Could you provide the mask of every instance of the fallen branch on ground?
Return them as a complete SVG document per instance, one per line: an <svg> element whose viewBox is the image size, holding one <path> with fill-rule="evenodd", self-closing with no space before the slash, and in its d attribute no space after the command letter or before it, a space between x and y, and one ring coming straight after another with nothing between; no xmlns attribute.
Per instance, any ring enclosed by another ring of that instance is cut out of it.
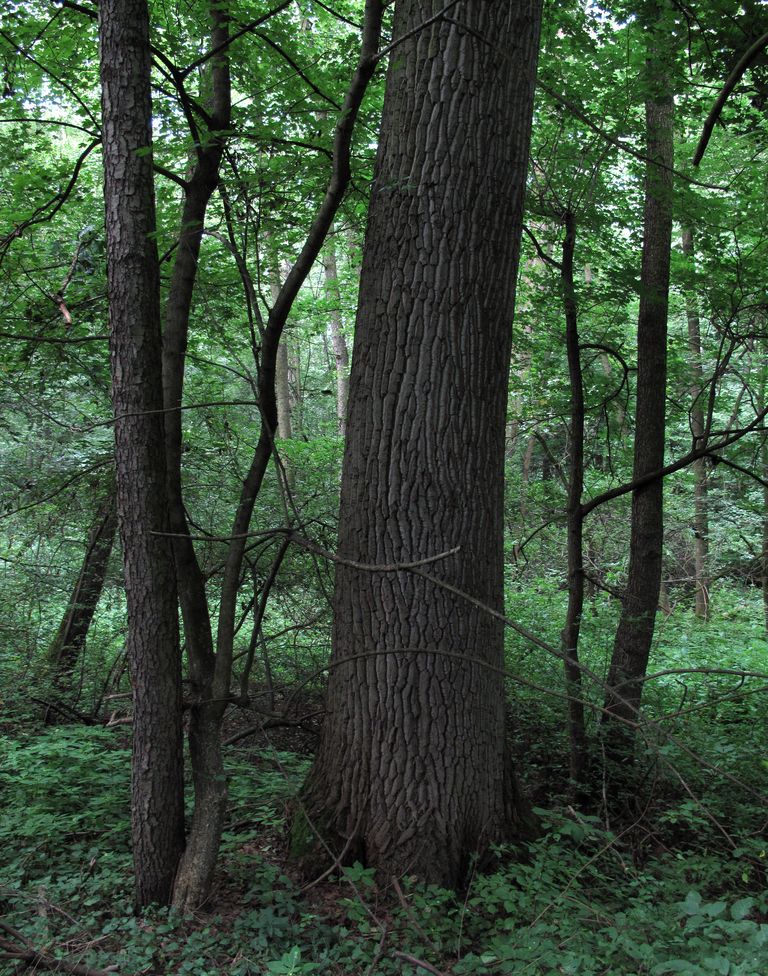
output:
<svg viewBox="0 0 768 976"><path fill-rule="evenodd" d="M20 932L1 920L0 927L11 939L0 938L0 959L15 960L37 970L46 970L69 973L75 976L109 976L119 970L117 965L108 966L104 969L97 969L81 963L55 957L34 947L30 941Z"/></svg>

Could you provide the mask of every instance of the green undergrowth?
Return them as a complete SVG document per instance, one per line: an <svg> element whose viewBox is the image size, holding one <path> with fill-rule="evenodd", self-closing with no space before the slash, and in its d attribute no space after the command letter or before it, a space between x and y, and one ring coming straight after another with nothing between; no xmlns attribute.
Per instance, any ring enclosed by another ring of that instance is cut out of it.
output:
<svg viewBox="0 0 768 976"><path fill-rule="evenodd" d="M510 679L509 734L521 776L538 806L544 834L522 851L499 850L488 872L476 873L460 895L401 878L399 891L374 879L372 871L358 864L305 890L286 856L292 802L308 769L307 757L245 745L227 749L230 807L212 900L192 918L157 909L135 916L131 909L132 872L129 844L129 751L126 730L64 726L44 729L18 717L0 738L0 916L50 956L96 967L117 966L121 976L303 976L424 976L414 958L449 976L499 973L517 976L707 976L764 976L768 971L768 838L765 833L768 757L765 747L765 680L735 675L691 672L691 667L764 672L768 650L760 624L759 593L722 589L711 623L703 624L682 608L659 622L650 671L663 672L644 689L648 723L640 735L637 789L605 813L600 782L588 814L569 799L563 701ZM564 594L544 581L510 598L510 615L556 645ZM585 610L582 659L598 679L603 672L615 624L615 608L597 601ZM540 688L561 688L561 664L510 634L507 667ZM600 684L585 680L585 699L599 705ZM595 716L588 725L595 756L600 756ZM0 973L17 973L16 965L0 960Z"/></svg>
<svg viewBox="0 0 768 976"><path fill-rule="evenodd" d="M113 730L58 727L24 739L2 740L0 847L0 898L5 922L53 955L97 967L116 965L123 976L179 974L249 976L303 974L423 974L408 955L455 976L492 973L539 976L610 974L764 976L768 959L768 895L763 868L766 854L762 839L741 822L727 821L736 847L727 844L701 804L682 799L651 821L611 834L600 819L563 807L538 810L546 831L522 856L500 849L492 872L476 875L462 895L401 879L400 893L377 886L371 871L357 864L305 893L285 862L286 809L306 770L306 760L286 753L242 751L229 766L232 806L214 897L202 913L186 918L158 908L135 917L130 908L131 868L128 846L128 751Z"/></svg>

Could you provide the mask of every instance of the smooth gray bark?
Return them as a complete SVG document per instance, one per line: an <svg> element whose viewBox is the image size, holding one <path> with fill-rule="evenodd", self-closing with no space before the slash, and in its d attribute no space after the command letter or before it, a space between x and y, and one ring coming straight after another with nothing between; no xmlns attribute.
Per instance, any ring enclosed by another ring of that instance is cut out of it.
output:
<svg viewBox="0 0 768 976"><path fill-rule="evenodd" d="M692 463L694 475L694 525L695 614L701 619L706 620L709 612L708 543L708 514L707 463L705 458L700 458ZM704 447L705 423L703 400L703 378L700 322L695 293L687 292L686 297L686 311L688 330L689 361L692 377L691 390L692 404L690 412L690 423L695 447ZM692 229L685 227L681 231L683 253L693 265L695 256Z"/></svg>
<svg viewBox="0 0 768 976"><path fill-rule="evenodd" d="M349 387L349 355L343 328L341 309L341 298L339 286L335 243L333 237L330 237L323 255L324 274L327 297L331 304L329 320L329 327L334 357L336 380L336 409L338 432L341 436L345 436Z"/></svg>
<svg viewBox="0 0 768 976"><path fill-rule="evenodd" d="M281 339L277 352L275 386L277 409L277 427L275 433L276 439L288 439L292 438L291 402L289 376L289 359L287 337L284 333ZM278 267L275 267L270 282L270 289L273 305L279 296L281 287Z"/></svg>

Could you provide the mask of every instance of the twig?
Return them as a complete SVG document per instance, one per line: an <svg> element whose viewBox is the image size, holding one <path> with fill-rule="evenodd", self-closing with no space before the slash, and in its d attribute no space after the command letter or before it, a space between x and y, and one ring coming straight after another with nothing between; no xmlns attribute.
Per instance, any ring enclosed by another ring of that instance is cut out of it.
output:
<svg viewBox="0 0 768 976"><path fill-rule="evenodd" d="M311 713L299 719L291 719L279 717L268 719L256 725L251 726L234 734L222 742L223 746L231 745L254 734L270 729L285 727L297 727L316 734L316 730L306 726L307 720L322 714L326 711L322 709Z"/></svg>
<svg viewBox="0 0 768 976"><path fill-rule="evenodd" d="M444 17L447 12L459 2L459 0L451 0L439 11L435 14L394 40L378 52L375 58L377 62L383 59L393 50L402 43L411 37L421 32L426 28Z"/></svg>
<svg viewBox="0 0 768 976"><path fill-rule="evenodd" d="M25 968L33 967L40 969L70 973L74 976L107 976L118 971L118 966L114 964L103 969L98 969L65 959L56 958L35 948L31 942L21 933L0 919L0 928L13 938L14 942L7 939L0 938L0 958L15 959L24 964Z"/></svg>
<svg viewBox="0 0 768 976"><path fill-rule="evenodd" d="M357 839L357 834L360 824L362 812L357 820L353 829L350 833L342 850L338 856L334 858L333 862L328 868L312 881L304 885L300 890L306 892L320 883L343 864L344 859L354 841Z"/></svg>
<svg viewBox="0 0 768 976"><path fill-rule="evenodd" d="M438 950L434 943L425 932L415 916L411 907L407 902L397 877L392 876L391 881L399 902L405 912L416 930L436 953Z"/></svg>
<svg viewBox="0 0 768 976"><path fill-rule="evenodd" d="M643 162L652 162L662 169L668 168L660 165L657 160L652 160L645 154L635 149L621 138L612 135L599 125L574 102L554 90L539 77L536 85L607 142L626 153ZM679 179L691 185L722 192L727 191L730 187L702 182L691 177L677 169L670 167L670 172Z"/></svg>
<svg viewBox="0 0 768 976"><path fill-rule="evenodd" d="M291 5L292 0L285 0L257 19L247 24L239 30L234 32L222 43L207 52L179 72L180 77L183 81L191 72L219 54L241 37L258 27Z"/></svg>
<svg viewBox="0 0 768 976"><path fill-rule="evenodd" d="M385 923L383 928L381 937L376 952L366 973L366 976L372 976L377 966L383 955L385 942L389 932L388 928Z"/></svg>
<svg viewBox="0 0 768 976"><path fill-rule="evenodd" d="M67 201L76 185L82 168L88 156L100 143L100 139L91 141L76 160L71 176L67 184L45 203L38 206L31 216L21 221L7 234L0 241L0 254L4 254L13 240L22 236L26 230L35 225L51 220Z"/></svg>
<svg viewBox="0 0 768 976"><path fill-rule="evenodd" d="M396 950L391 954L395 957L409 963L430 973L434 976L448 976L431 964L408 953Z"/></svg>

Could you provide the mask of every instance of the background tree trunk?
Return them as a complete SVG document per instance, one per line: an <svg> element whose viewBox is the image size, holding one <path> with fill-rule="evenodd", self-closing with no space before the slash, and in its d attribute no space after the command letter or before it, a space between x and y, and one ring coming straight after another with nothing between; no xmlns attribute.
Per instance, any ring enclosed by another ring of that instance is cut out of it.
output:
<svg viewBox="0 0 768 976"><path fill-rule="evenodd" d="M68 684L85 645L89 629L104 586L108 564L117 529L116 491L113 477L111 477L106 496L102 500L93 519L81 568L57 633L49 649L49 658L56 670L56 682L61 688Z"/></svg>
<svg viewBox="0 0 768 976"><path fill-rule="evenodd" d="M417 29L434 11L424 0L398 0L393 36L406 37L391 60L365 247L353 360L342 490L339 551L342 558L377 564L418 560L459 546L460 551L429 566L430 574L500 611L503 605L503 466L509 355L541 7L538 0L494 4L461 3L453 10L462 25L441 21ZM308 870L318 850L314 829L334 848L376 867L384 877L409 873L440 884L460 884L475 852L495 840L518 836L530 827L529 814L516 789L504 743L504 685L498 671L503 665L503 628L498 620L420 575L405 571L382 573L337 566L333 649L326 725L293 832L293 850Z"/></svg>
<svg viewBox="0 0 768 976"><path fill-rule="evenodd" d="M579 664L578 647L584 600L583 516L581 503L584 477L584 433L585 417L584 394L578 326L578 314L573 271L576 230L574 214L565 213L565 238L563 242L561 272L566 328L566 344L570 383L569 462L567 493L568 606L561 641L564 660L568 705L570 756L570 776L574 785L582 785L585 779L587 758L585 725L581 675Z"/></svg>
<svg viewBox="0 0 768 976"><path fill-rule="evenodd" d="M661 468L664 462L668 300L672 222L673 105L666 66L651 58L647 65L647 77L653 93L646 100L647 155L643 245L638 326L638 354L636 426L633 475L635 479ZM606 754L628 760L634 743L634 731L629 723L636 721L642 694L642 678L646 671L653 635L661 582L664 522L663 517L663 479L658 479L633 491L628 581L613 650L605 700ZM651 32L650 44L657 38L657 32Z"/></svg>
<svg viewBox="0 0 768 976"><path fill-rule="evenodd" d="M700 458L693 462L694 484L694 525L695 614L705 621L708 617L709 595L709 581L707 571L708 541L707 470L705 458ZM688 332L689 360L692 377L691 390L692 404L690 412L691 432L699 448L704 446L705 423L702 399L703 379L700 323L695 293L688 291L686 295L686 308ZM695 257L692 230L684 226L681 233L683 252L693 267Z"/></svg>
<svg viewBox="0 0 768 976"><path fill-rule="evenodd" d="M768 634L768 482L768 446L768 442L764 437L761 447L761 475L764 481L763 488L763 497L764 511L762 523L762 587L764 618L764 628Z"/></svg>
<svg viewBox="0 0 768 976"><path fill-rule="evenodd" d="M150 53L147 0L102 0L99 9L103 122L102 133L105 179L106 237L118 511L123 550L128 617L127 649L133 685L132 830L137 906L168 901L184 843L181 707L181 669L174 567L170 542L156 533L167 529L158 257L155 239L155 214L151 140Z"/></svg>
<svg viewBox="0 0 768 976"><path fill-rule="evenodd" d="M524 526L528 517L528 489L530 480L536 441L535 435L531 434L527 438L521 466L521 480L519 506L521 524Z"/></svg>
<svg viewBox="0 0 768 976"><path fill-rule="evenodd" d="M291 398L289 380L289 359L287 335L283 334L277 350L275 385L275 390L277 406L277 428L275 432L275 438L286 439L292 438L291 405ZM273 304L279 296L281 287L279 269L279 264L276 264L270 282L270 291Z"/></svg>
<svg viewBox="0 0 768 976"><path fill-rule="evenodd" d="M327 297L331 303L329 323L335 366L337 396L336 397L336 410L339 434L345 437L348 398L349 392L349 358L347 345L343 330L343 323L341 311L341 298L338 281L335 239L330 235L323 257L323 263Z"/></svg>
<svg viewBox="0 0 768 976"><path fill-rule="evenodd" d="M208 204L218 184L220 167L231 111L231 91L228 55L225 51L209 61L201 86L208 89L209 132L192 132L196 142L194 165L186 185L176 256L170 286L163 340L163 380L166 415L167 488L174 540L174 553L189 669L191 701L188 740L195 799L194 812L184 854L175 877L172 900L176 909L191 910L199 907L208 894L217 858L226 809L227 793L220 734L226 702L218 700L213 692L215 661L212 630L204 576L191 539L183 499L182 474L182 398L190 316ZM211 3L211 50L227 43L229 14L227 3Z"/></svg>
<svg viewBox="0 0 768 976"><path fill-rule="evenodd" d="M761 578L763 605L764 627L768 634L768 436L763 432L759 450L760 475L763 480L762 492L763 502L761 560ZM759 388L758 409L762 411L766 405L766 386L768 385L766 376L765 355L768 351L768 344L764 340L761 344L763 350L764 358Z"/></svg>

